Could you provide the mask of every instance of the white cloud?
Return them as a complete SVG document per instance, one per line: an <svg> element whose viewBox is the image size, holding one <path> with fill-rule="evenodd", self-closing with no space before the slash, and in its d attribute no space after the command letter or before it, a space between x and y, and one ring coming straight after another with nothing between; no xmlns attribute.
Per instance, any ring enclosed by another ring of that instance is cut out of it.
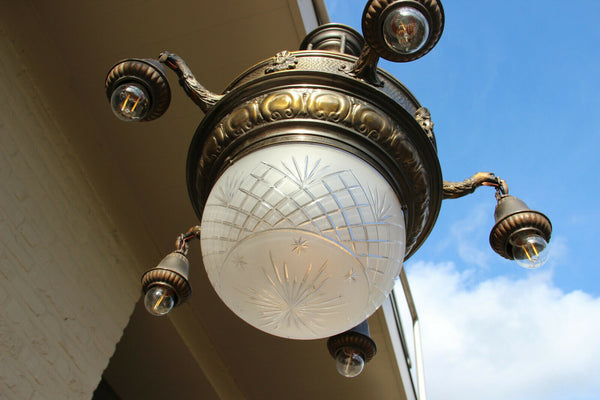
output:
<svg viewBox="0 0 600 400"><path fill-rule="evenodd" d="M495 278L472 285L469 280L470 273L458 272L452 262L438 265L415 262L407 272L423 329L423 345L427 391L429 400L484 400L589 399L596 398L600 388L600 300L580 291L565 293L553 285L551 272L538 271L520 280Z"/></svg>

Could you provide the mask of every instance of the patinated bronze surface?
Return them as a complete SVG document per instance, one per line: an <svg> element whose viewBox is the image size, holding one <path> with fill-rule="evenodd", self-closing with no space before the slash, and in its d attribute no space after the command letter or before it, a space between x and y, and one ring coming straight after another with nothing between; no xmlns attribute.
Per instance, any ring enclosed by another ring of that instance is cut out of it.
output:
<svg viewBox="0 0 600 400"><path fill-rule="evenodd" d="M503 194L508 192L508 188L503 180L499 178L492 173L488 172L479 172L461 182L443 181L443 199L450 199L459 198L472 193L480 186L490 186L500 188Z"/></svg>
<svg viewBox="0 0 600 400"><path fill-rule="evenodd" d="M183 59L175 54L171 53L165 51L159 55L159 60L175 72L179 78L179 83L187 94L205 113L220 100L223 96L211 92L205 88L198 82L188 66Z"/></svg>

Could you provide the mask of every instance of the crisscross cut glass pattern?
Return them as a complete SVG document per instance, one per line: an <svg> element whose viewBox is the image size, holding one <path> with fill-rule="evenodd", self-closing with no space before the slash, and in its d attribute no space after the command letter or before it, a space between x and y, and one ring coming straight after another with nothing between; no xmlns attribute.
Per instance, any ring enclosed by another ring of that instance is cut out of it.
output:
<svg viewBox="0 0 600 400"><path fill-rule="evenodd" d="M210 281L221 298L237 315L255 327L277 336L300 339L312 339L330 336L349 329L363 321L379 307L389 293L402 266L405 248L404 220L401 206L389 184L374 168L356 156L335 148L312 144L281 144L262 149L248 155L229 167L216 183L210 194L203 214L201 242L204 261Z"/></svg>

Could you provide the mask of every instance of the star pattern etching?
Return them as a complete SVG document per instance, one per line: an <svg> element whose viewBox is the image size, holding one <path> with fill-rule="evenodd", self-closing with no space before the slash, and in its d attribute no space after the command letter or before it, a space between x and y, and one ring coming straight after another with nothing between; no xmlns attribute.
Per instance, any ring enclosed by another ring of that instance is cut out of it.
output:
<svg viewBox="0 0 600 400"><path fill-rule="evenodd" d="M294 240L294 241L291 246L292 246L292 253L297 253L295 254L299 255L308 249L308 242L300 237L298 239Z"/></svg>
<svg viewBox="0 0 600 400"><path fill-rule="evenodd" d="M345 280L349 283L355 282L358 279L359 275L355 272L354 273L354 269L350 269L345 275Z"/></svg>
<svg viewBox="0 0 600 400"><path fill-rule="evenodd" d="M283 162L282 163L287 176L295 182L300 188L306 188L321 180L329 170L329 165L322 165L320 158L311 164L308 155L304 158L304 163L297 161L295 157L292 157L292 166Z"/></svg>
<svg viewBox="0 0 600 400"><path fill-rule="evenodd" d="M385 195L380 195L379 191L368 188L366 193L370 198L370 202L375 220L378 222L383 222L391 217L390 210L391 207L387 200Z"/></svg>
<svg viewBox="0 0 600 400"><path fill-rule="evenodd" d="M290 274L287 264L284 262L279 265L274 261L271 254L271 266L269 270L263 268L264 275L270 284L268 288L259 290L251 289L247 291L250 302L258 306L261 311L261 319L265 327L278 329L284 326L289 327L294 326L298 329L313 331L313 327L320 326L319 320L326 319L328 315L335 314L342 303L337 296L329 297L322 293L321 289L328 279L327 270L328 261L324 262L318 270L314 272L312 263L308 265L302 278Z"/></svg>
<svg viewBox="0 0 600 400"><path fill-rule="evenodd" d="M245 261L243 256L238 256L233 259L233 265L239 269L241 270L245 270L247 265L247 262Z"/></svg>

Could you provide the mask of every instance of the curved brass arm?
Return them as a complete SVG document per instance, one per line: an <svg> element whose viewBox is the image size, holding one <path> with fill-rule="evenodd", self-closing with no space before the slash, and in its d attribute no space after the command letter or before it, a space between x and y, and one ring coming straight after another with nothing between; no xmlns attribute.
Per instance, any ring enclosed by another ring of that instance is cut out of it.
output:
<svg viewBox="0 0 600 400"><path fill-rule="evenodd" d="M508 194L508 186L505 181L489 172L479 172L461 182L443 181L443 199L450 199L459 198L472 193L480 186L490 186L494 187L503 194Z"/></svg>
<svg viewBox="0 0 600 400"><path fill-rule="evenodd" d="M377 71L377 66L379 57L375 51L367 44L365 44L359 57L356 62L347 73L356 78L364 80L364 81L377 87L383 87L383 81L378 78Z"/></svg>
<svg viewBox="0 0 600 400"><path fill-rule="evenodd" d="M200 237L201 230L200 226L197 225L192 227L184 234L183 233L178 236L175 244L176 250L186 256L188 252L188 242L193 239Z"/></svg>
<svg viewBox="0 0 600 400"><path fill-rule="evenodd" d="M179 78L179 83L187 94L201 109L205 113L217 103L223 96L209 91L198 82L191 71L191 70L183 59L175 54L164 51L159 55L159 61L167 66L175 72Z"/></svg>

